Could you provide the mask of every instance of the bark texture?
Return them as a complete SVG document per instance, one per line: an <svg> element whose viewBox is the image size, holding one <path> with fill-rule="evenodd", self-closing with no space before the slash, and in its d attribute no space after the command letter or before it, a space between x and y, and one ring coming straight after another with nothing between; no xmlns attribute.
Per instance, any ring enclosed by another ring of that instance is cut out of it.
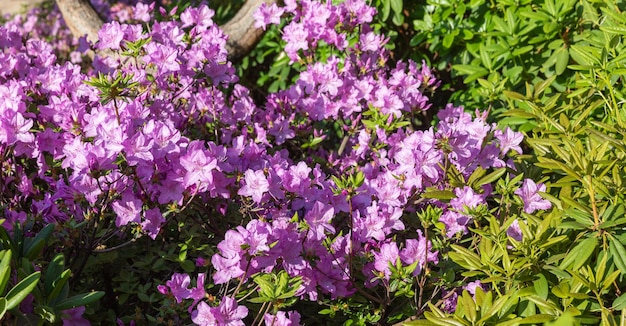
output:
<svg viewBox="0 0 626 326"><path fill-rule="evenodd" d="M87 35L87 39L92 42L96 42L98 39L98 32L104 23L102 18L101 18L88 0L55 0L61 12L66 23L73 35L77 38Z"/></svg>
<svg viewBox="0 0 626 326"><path fill-rule="evenodd" d="M268 4L276 2L278 0L247 0L234 17L221 27L228 39L226 47L230 58L234 60L242 57L249 53L260 39L263 33L263 31L254 27L254 21L253 14L258 7L264 2ZM98 32L104 23L103 19L101 18L88 0L55 0L62 14L65 21L73 35L78 38L87 35L87 39L93 42L97 41L98 37Z"/></svg>

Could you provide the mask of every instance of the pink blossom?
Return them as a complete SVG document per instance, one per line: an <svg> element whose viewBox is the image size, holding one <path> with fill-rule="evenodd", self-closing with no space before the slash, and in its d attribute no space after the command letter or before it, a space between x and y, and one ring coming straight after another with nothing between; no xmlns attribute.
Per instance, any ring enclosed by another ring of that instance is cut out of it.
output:
<svg viewBox="0 0 626 326"><path fill-rule="evenodd" d="M267 25L272 24L280 25L280 18L286 10L284 8L280 8L274 3L267 5L264 1L257 9L252 16L255 20L254 27L257 28L261 28L265 30Z"/></svg>
<svg viewBox="0 0 626 326"><path fill-rule="evenodd" d="M524 212L531 214L537 210L547 210L551 208L551 203L547 200L543 199L539 194L539 192L545 192L546 188L545 184L536 184L533 180L529 179L525 179L521 188L517 189L514 193L521 197L521 198L524 203Z"/></svg>
<svg viewBox="0 0 626 326"><path fill-rule="evenodd" d="M253 200L257 204L261 202L263 194L270 190L269 183L263 171L261 170L254 171L249 169L245 173L245 185L239 189L238 194L244 196L251 196Z"/></svg>

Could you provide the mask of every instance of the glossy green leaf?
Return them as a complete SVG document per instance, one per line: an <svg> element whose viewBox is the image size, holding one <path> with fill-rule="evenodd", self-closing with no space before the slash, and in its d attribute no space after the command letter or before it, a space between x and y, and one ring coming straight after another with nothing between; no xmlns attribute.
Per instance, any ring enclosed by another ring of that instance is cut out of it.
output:
<svg viewBox="0 0 626 326"><path fill-rule="evenodd" d="M22 280L17 284L9 291L5 297L7 301L6 308L8 310L12 309L18 305L27 295L31 293L39 281L41 273L38 271L32 274L31 274Z"/></svg>
<svg viewBox="0 0 626 326"><path fill-rule="evenodd" d="M2 258L0 261L0 295L4 294L5 292L6 286L8 282L10 274L10 264L11 260L12 252L11 250L4 250L0 253L2 254Z"/></svg>
<svg viewBox="0 0 626 326"><path fill-rule="evenodd" d="M562 262L559 268L564 269L571 267L572 270L577 270L584 265L597 247L598 240L594 235L588 237L581 241L568 253L566 257Z"/></svg>
<svg viewBox="0 0 626 326"><path fill-rule="evenodd" d="M7 301L4 297L0 297L0 320L2 320L2 319L5 314L7 310Z"/></svg>
<svg viewBox="0 0 626 326"><path fill-rule="evenodd" d="M95 292L86 293L74 296L59 302L55 304L54 308L61 311L81 306L85 306L98 300L104 296L105 292L101 291L93 291Z"/></svg>
<svg viewBox="0 0 626 326"><path fill-rule="evenodd" d="M53 290L55 282L61 277L61 275L65 269L65 258L63 253L58 253L52 260L48 266L44 275L44 289L45 293L49 293Z"/></svg>

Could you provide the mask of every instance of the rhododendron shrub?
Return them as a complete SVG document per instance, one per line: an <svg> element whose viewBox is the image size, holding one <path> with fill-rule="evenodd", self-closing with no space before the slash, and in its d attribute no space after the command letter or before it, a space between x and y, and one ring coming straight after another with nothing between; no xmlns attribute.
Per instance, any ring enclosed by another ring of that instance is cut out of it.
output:
<svg viewBox="0 0 626 326"><path fill-rule="evenodd" d="M430 106L428 96L439 84L425 63L392 62L383 37L368 26L377 12L362 0L349 0L337 4L309 0L261 6L255 15L259 28L284 22L285 55L305 67L295 83L256 102L239 82L225 49L225 36L212 21L214 12L206 6L185 9L177 19L162 9L163 20L147 24L150 6L137 4L129 21L113 21L104 25L95 44L73 41L67 46L78 46L71 62L60 60L55 51L61 42L51 43L12 22L0 29L0 107L1 202L6 226L31 223L35 229L54 222L62 226L59 236L67 246L79 237L73 250L79 277L91 255L116 249L112 243L148 237L163 242L168 223L184 220L198 221L212 231L204 257L194 266L161 277L151 290L176 303L172 306L177 315L199 325L293 325L312 322L318 313L351 322L387 324L423 314L429 301L453 311L464 289L475 295L492 289L473 275L453 275L456 268L448 255L454 245L473 241L473 230L486 225L503 229L504 242L522 242L524 222L513 217L552 207L540 194L546 186L525 178L513 160L520 152L521 134L486 123L486 113L471 114L452 104L437 113L438 124L420 128L415 122ZM82 56L88 49L96 52L91 66L79 66ZM322 58L315 53L318 46L331 47L332 55ZM503 188L495 183L506 179L509 184Z"/></svg>

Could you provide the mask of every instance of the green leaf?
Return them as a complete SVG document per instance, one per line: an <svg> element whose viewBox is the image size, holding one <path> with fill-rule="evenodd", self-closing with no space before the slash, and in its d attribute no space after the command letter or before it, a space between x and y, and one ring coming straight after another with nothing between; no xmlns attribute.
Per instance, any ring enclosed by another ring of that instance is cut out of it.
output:
<svg viewBox="0 0 626 326"><path fill-rule="evenodd" d="M45 273L44 278L44 291L47 295L52 291L56 282L61 276L61 275L65 269L65 262L63 253L58 253L52 260L48 266Z"/></svg>
<svg viewBox="0 0 626 326"><path fill-rule="evenodd" d="M48 224L32 239L28 239L31 241L27 241L23 251L23 256L29 259L29 260L33 260L37 258L40 254L46 242L51 235L55 228L55 224Z"/></svg>
<svg viewBox="0 0 626 326"><path fill-rule="evenodd" d="M0 262L0 295L4 294L9 277L11 273L10 272L10 262L12 254L12 250L4 250L0 253L2 253L2 259Z"/></svg>
<svg viewBox="0 0 626 326"><path fill-rule="evenodd" d="M456 245L450 245L454 251L449 253L449 257L455 262L460 265L466 268L471 270L475 270L480 269L483 265L481 262L480 257L466 248Z"/></svg>
<svg viewBox="0 0 626 326"><path fill-rule="evenodd" d="M382 0L382 5L381 16L381 20L383 21L387 20L390 14L391 8L391 0Z"/></svg>
<svg viewBox="0 0 626 326"><path fill-rule="evenodd" d="M104 296L105 292L101 291L93 291L95 292L86 293L74 296L59 302L54 306L55 309L60 310L65 310L73 308L80 306L84 306L94 302L98 300Z"/></svg>
<svg viewBox="0 0 626 326"><path fill-rule="evenodd" d="M458 71L463 74L468 75L477 74L481 74L483 76L488 74L488 69L487 71L484 67L471 65L453 65L452 68L457 71Z"/></svg>
<svg viewBox="0 0 626 326"><path fill-rule="evenodd" d="M12 288L6 296L7 303L5 308L8 310L12 309L18 305L28 294L30 294L37 284L40 278L41 273L38 271L32 274L31 274L25 278Z"/></svg>
<svg viewBox="0 0 626 326"><path fill-rule="evenodd" d="M459 302L462 303L463 310L465 317L466 317L473 323L477 320L476 307L476 305L472 297L467 290L464 290L460 299Z"/></svg>
<svg viewBox="0 0 626 326"><path fill-rule="evenodd" d="M443 200L449 200L453 198L457 198L453 191L445 190L441 190L427 189L425 193L422 194L422 197L425 198Z"/></svg>
<svg viewBox="0 0 626 326"><path fill-rule="evenodd" d="M599 59L600 55L599 50L590 46L585 46L573 44L569 47L571 48L570 54L573 60L582 65L591 66L596 66L600 64L600 60Z"/></svg>
<svg viewBox="0 0 626 326"><path fill-rule="evenodd" d="M555 319L555 316L546 314L537 314L532 316L524 317L520 322L520 324L537 324L552 321Z"/></svg>
<svg viewBox="0 0 626 326"><path fill-rule="evenodd" d="M2 319L5 314L7 310L7 301L4 297L0 297L0 320L2 320Z"/></svg>
<svg viewBox="0 0 626 326"><path fill-rule="evenodd" d="M616 267L620 270L622 274L626 274L626 248L621 244L620 240L614 237L609 237L609 250L611 254Z"/></svg>
<svg viewBox="0 0 626 326"><path fill-rule="evenodd" d="M533 282L535 291L539 297L545 300L547 299L549 292L548 282L543 274L538 274L538 279Z"/></svg>
<svg viewBox="0 0 626 326"><path fill-rule="evenodd" d="M612 308L615 310L621 310L626 309L626 293L624 293L614 300L612 304Z"/></svg>
<svg viewBox="0 0 626 326"><path fill-rule="evenodd" d="M438 324L428 320L413 320L415 321L406 322L401 325L405 326L434 326L438 325Z"/></svg>
<svg viewBox="0 0 626 326"><path fill-rule="evenodd" d="M487 70L491 71L493 68L493 63L490 55L487 51L483 42L480 45L479 52L481 61Z"/></svg>
<svg viewBox="0 0 626 326"><path fill-rule="evenodd" d="M526 98L525 96L519 93L511 91L506 91L506 90L502 93L508 98L514 100L525 100Z"/></svg>
<svg viewBox="0 0 626 326"><path fill-rule="evenodd" d="M455 37L455 35L451 33L447 33L444 37L442 44L444 48L449 49L452 45L454 41Z"/></svg>
<svg viewBox="0 0 626 326"><path fill-rule="evenodd" d="M560 48L557 52L556 57L555 72L557 75L561 75L565 70L566 69L569 62L569 52L568 50L564 48Z"/></svg>
<svg viewBox="0 0 626 326"><path fill-rule="evenodd" d="M562 262L559 268L566 269L571 266L572 270L577 270L585 264L588 259L592 254L597 247L598 239L592 235L582 241L577 245L568 253L566 257Z"/></svg>
<svg viewBox="0 0 626 326"><path fill-rule="evenodd" d="M552 322L546 322L545 325L548 326L567 326L576 325L576 321L574 317L570 311L567 311L562 314L559 318Z"/></svg>
<svg viewBox="0 0 626 326"><path fill-rule="evenodd" d="M626 26L619 26L621 25L615 26L605 26L601 25L600 28L600 30L611 33L626 35Z"/></svg>
<svg viewBox="0 0 626 326"><path fill-rule="evenodd" d="M59 299L59 295L63 292L63 288L66 286L67 282L71 276L71 272L68 268L61 273L61 275L52 283L53 289L49 292L47 292L48 298L47 296L47 300L50 302L54 300L58 300Z"/></svg>
<svg viewBox="0 0 626 326"><path fill-rule="evenodd" d="M390 3L391 9L392 9L394 13L402 13L403 7L403 1L401 0L391 0Z"/></svg>
<svg viewBox="0 0 626 326"><path fill-rule="evenodd" d="M481 186L483 185L492 183L497 180L506 172L506 168L499 168L478 180L476 183L476 186Z"/></svg>

